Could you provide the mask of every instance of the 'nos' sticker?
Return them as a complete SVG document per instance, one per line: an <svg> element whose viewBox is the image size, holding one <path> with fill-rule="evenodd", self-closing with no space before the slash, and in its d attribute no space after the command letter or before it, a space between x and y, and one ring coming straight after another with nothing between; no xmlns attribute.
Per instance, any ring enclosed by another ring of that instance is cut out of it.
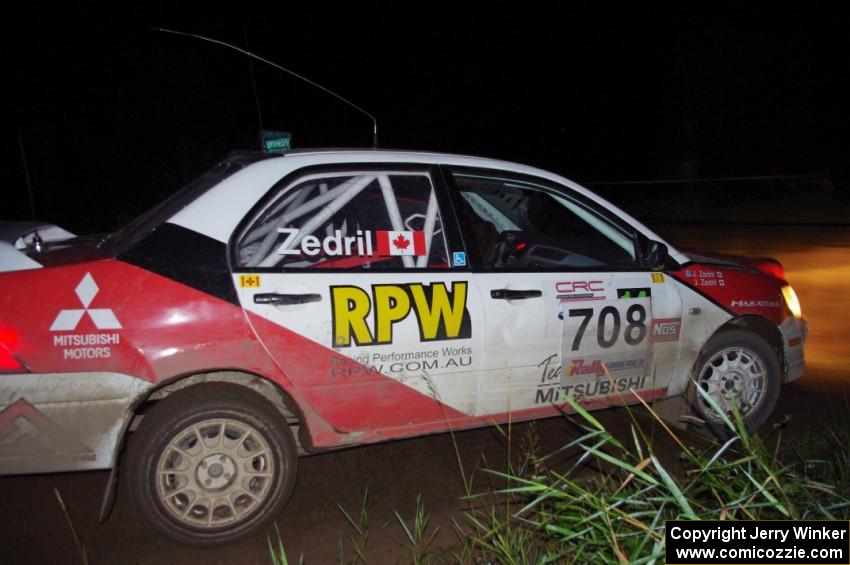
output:
<svg viewBox="0 0 850 565"><path fill-rule="evenodd" d="M468 282L451 282L451 290L443 283L424 284L416 283L397 285L372 285L370 293L357 286L330 286L331 293L333 328L333 347L341 347L375 345L393 343L393 325L405 320L412 311L417 322L421 341L438 341L470 338L472 326L467 306Z"/></svg>
<svg viewBox="0 0 850 565"><path fill-rule="evenodd" d="M662 342L675 341L679 340L681 325L681 318L666 318L664 319L653 319L652 324L652 329L650 338L653 343Z"/></svg>

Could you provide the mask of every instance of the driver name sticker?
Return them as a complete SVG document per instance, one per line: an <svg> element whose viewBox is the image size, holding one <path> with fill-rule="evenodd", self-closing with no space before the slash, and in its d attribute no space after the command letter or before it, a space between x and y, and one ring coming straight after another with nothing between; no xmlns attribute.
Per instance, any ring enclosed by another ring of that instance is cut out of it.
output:
<svg viewBox="0 0 850 565"><path fill-rule="evenodd" d="M323 254L329 257L360 256L375 256L382 257L407 255L412 256L426 256L427 250L425 231L384 231L358 230L352 235L348 235L337 229L330 235L320 238L314 235L302 235L301 230L297 228L277 228L278 232L286 237L277 250L278 255L302 255L311 257Z"/></svg>

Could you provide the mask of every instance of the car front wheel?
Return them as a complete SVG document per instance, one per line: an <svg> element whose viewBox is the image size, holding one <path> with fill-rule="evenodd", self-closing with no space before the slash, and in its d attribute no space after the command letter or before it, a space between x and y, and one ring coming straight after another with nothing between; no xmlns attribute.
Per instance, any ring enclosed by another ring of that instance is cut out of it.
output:
<svg viewBox="0 0 850 565"><path fill-rule="evenodd" d="M705 347L695 368L695 385L700 388L731 418L736 405L748 429L755 430L765 422L775 407L781 389L781 375L777 355L766 341L758 335L744 330L729 330L721 333L711 339ZM715 429L722 426L722 419L701 394L694 393L693 397L695 412Z"/></svg>
<svg viewBox="0 0 850 565"><path fill-rule="evenodd" d="M234 541L268 526L282 510L294 486L297 456L292 435L284 419L268 401L249 390L228 383L211 383L192 386L172 394L152 407L132 439L130 458L127 466L132 496L136 507L147 522L161 533L179 542L197 545L216 545Z"/></svg>

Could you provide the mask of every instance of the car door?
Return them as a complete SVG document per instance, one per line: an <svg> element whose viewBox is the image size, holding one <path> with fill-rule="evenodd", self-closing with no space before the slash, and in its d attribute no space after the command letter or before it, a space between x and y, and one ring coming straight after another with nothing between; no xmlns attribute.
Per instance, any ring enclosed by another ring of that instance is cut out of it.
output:
<svg viewBox="0 0 850 565"><path fill-rule="evenodd" d="M641 265L637 233L603 206L568 188L540 178L490 170L450 168L448 173L460 222L466 239L484 307L487 330L484 339L484 371L476 414L483 415L538 409L564 402L566 395L600 405L635 401L629 390L645 391L647 396L658 396L666 387L675 370L678 353L678 331L681 324L681 301L674 283L661 272L652 272Z"/></svg>
<svg viewBox="0 0 850 565"><path fill-rule="evenodd" d="M474 409L482 360L483 324L480 301L465 261L449 261L450 244L460 238L444 225L441 202L430 166L338 166L304 170L285 178L248 216L235 237L231 253L237 292L257 335L302 397L339 431L400 428L470 416Z"/></svg>

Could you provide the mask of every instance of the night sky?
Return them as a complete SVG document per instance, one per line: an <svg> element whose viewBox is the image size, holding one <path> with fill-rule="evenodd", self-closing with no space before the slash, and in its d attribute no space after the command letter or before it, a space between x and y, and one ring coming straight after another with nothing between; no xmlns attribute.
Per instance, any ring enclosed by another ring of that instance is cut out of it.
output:
<svg viewBox="0 0 850 565"><path fill-rule="evenodd" d="M164 2L142 13L111 13L92 8L64 14L41 8L5 21L2 44L5 93L3 109L3 202L0 219L30 219L21 139L35 196L36 217L82 232L109 230L147 209L235 148L256 147L259 127L293 132L293 147L370 145L371 121L334 98L286 74L255 62L237 53L208 43L153 31L150 27L166 27L209 36L245 47L328 87L377 116L381 147L471 153L541 166L582 182L690 177L826 174L840 186L847 187L849 74L848 20L836 10L814 9L805 4L780 12L746 4L696 8L668 5L622 11L614 3L592 11L569 6L563 13L518 8L518 4L490 4L474 15L446 6L405 4L406 10L373 7L341 12L335 3L304 10L282 2L274 9L246 6L215 12L208 6L187 17Z"/></svg>

